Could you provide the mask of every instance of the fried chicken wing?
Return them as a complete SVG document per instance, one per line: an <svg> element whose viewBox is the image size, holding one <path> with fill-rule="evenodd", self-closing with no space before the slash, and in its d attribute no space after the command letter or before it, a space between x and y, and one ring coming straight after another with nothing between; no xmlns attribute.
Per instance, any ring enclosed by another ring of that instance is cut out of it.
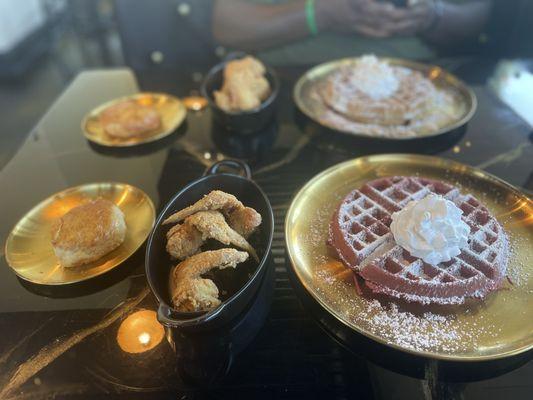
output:
<svg viewBox="0 0 533 400"><path fill-rule="evenodd" d="M226 216L231 227L245 238L252 234L262 221L261 215L257 211L250 207L246 207L234 196L219 190L214 190L194 204L175 213L162 222L164 224L175 223L183 220L191 215L200 211L217 210L221 210Z"/></svg>
<svg viewBox="0 0 533 400"><path fill-rule="evenodd" d="M214 268L222 269L229 268L235 268L237 264L241 263L247 260L249 254L234 249L226 248L218 250L202 252L191 257L177 265L172 271L170 281L171 297L172 303L177 310L182 311L199 311L208 310L217 307L221 302L218 297L219 292L217 287L212 280L200 277Z"/></svg>
<svg viewBox="0 0 533 400"><path fill-rule="evenodd" d="M169 254L173 257L180 260L199 252L204 240L202 237L202 233L195 227L190 224L184 223L173 226L167 233L167 240L166 249Z"/></svg>
<svg viewBox="0 0 533 400"><path fill-rule="evenodd" d="M265 66L258 60L250 56L246 56L246 57L228 62L225 67L223 75L225 79L230 79L236 75L243 74L249 74L253 76L260 76L265 74L266 70Z"/></svg>
<svg viewBox="0 0 533 400"><path fill-rule="evenodd" d="M247 251L256 261L260 261L253 247L248 243L244 237L230 227L226 222L223 215L218 211L213 211L200 211L186 218L183 224L177 225L170 229L167 234L167 244L166 248L170 255L178 259L182 259L198 252L204 241L210 238L218 241L226 245L233 245Z"/></svg>
<svg viewBox="0 0 533 400"><path fill-rule="evenodd" d="M236 112L255 109L260 106L262 101L266 99L270 93L270 85L265 76L266 69L260 61L252 57L248 56L241 59L228 62L223 70L224 81L221 90L213 92L216 104L222 109L228 112Z"/></svg>
<svg viewBox="0 0 533 400"><path fill-rule="evenodd" d="M255 209L248 207L240 207L242 208L237 208L230 212L226 213L228 223L236 232L240 233L243 237L248 238L257 228L261 224L262 220L261 216Z"/></svg>

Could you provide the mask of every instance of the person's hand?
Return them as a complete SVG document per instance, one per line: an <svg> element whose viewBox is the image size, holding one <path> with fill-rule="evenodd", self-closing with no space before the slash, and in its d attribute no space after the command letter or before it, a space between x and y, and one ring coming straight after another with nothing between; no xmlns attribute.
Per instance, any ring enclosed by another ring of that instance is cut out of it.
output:
<svg viewBox="0 0 533 400"><path fill-rule="evenodd" d="M359 23L355 24L352 28L357 32L368 36L380 38L383 37L413 35L425 30L432 20L432 14L431 3L427 1L421 1L410 7L397 7L388 2L380 2L373 0L351 0L355 12L361 15Z"/></svg>
<svg viewBox="0 0 533 400"><path fill-rule="evenodd" d="M396 7L392 3L373 0L320 0L316 2L318 14L328 29L341 32L356 32L367 36L379 38L385 37L416 34L426 29L433 19L432 2L422 0L409 7Z"/></svg>

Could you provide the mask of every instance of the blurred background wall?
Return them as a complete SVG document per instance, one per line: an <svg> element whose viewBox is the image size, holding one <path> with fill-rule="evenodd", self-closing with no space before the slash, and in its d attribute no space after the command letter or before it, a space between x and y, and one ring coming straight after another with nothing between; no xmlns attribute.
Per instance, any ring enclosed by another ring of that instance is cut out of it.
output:
<svg viewBox="0 0 533 400"><path fill-rule="evenodd" d="M113 15L113 2L109 0L0 0L0 165L4 164L7 159L20 144L37 121L72 78L82 69L123 65L120 43Z"/></svg>

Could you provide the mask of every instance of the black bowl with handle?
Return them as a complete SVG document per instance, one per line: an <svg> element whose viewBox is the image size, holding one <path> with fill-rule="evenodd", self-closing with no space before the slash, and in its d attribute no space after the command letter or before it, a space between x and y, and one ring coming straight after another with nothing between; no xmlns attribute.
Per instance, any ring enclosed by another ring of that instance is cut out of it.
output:
<svg viewBox="0 0 533 400"><path fill-rule="evenodd" d="M249 134L260 131L271 124L275 117L276 111L276 105L280 88L279 80L274 70L265 64L266 71L265 77L268 81L271 89L269 96L256 109L234 112L229 112L222 109L215 102L213 92L221 89L223 82L223 75L224 69L227 63L233 60L242 58L247 55L244 53L231 53L224 61L216 65L209 71L201 85L201 93L207 99L212 112L215 123L229 131L241 134Z"/></svg>
<svg viewBox="0 0 533 400"><path fill-rule="evenodd" d="M148 283L158 302L158 320L168 329L208 331L223 326L240 314L254 297L269 264L274 227L273 212L269 201L265 194L251 178L251 171L247 164L236 160L222 160L209 167L202 177L186 186L167 203L158 217L154 228L148 239L146 251L145 266ZM227 274L217 285L221 293L229 292L227 296L217 308L206 312L182 312L174 309L171 304L169 282L171 270L178 262L172 259L166 251L166 232L174 225L162 225L163 221L175 212L193 204L213 190L220 190L234 195L246 206L252 207L261 214L262 222L257 231L250 236L249 241L256 249L259 259L259 263L249 258L246 268L240 264L234 269L228 269ZM220 172L221 167L236 169L241 173Z"/></svg>

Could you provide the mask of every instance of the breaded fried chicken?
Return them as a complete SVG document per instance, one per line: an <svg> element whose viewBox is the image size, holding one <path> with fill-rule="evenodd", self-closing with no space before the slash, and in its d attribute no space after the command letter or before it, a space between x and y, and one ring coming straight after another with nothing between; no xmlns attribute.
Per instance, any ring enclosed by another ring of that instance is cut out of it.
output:
<svg viewBox="0 0 533 400"><path fill-rule="evenodd" d="M198 252L206 239L214 239L226 245L233 245L249 252L254 259L258 260L257 254L251 245L237 232L230 227L226 222L223 215L217 211L200 211L186 218L183 224L177 225L170 229L167 234L167 244L166 248L170 255L178 259L183 259Z"/></svg>
<svg viewBox="0 0 533 400"><path fill-rule="evenodd" d="M214 268L222 269L231 267L235 268L237 264L241 263L247 260L249 254L233 249L227 248L218 250L202 252L191 257L177 265L172 271L170 283L172 304L178 311L200 311L212 309L218 306L221 302L218 297L219 292L217 287L212 280L200 277Z"/></svg>
<svg viewBox="0 0 533 400"><path fill-rule="evenodd" d="M246 238L252 234L262 221L261 216L257 211L250 207L246 207L234 196L219 190L214 190L192 205L173 214L164 221L163 224L175 223L183 220L189 216L200 211L215 210L221 210L228 219L229 225L242 236Z"/></svg>
<svg viewBox="0 0 533 400"><path fill-rule="evenodd" d="M270 85L265 76L266 69L260 61L250 56L240 59L231 61L226 64L224 71L224 81L221 89L213 92L216 104L222 109L228 112L236 112L255 109L260 106L262 101L266 99L270 93Z"/></svg>

